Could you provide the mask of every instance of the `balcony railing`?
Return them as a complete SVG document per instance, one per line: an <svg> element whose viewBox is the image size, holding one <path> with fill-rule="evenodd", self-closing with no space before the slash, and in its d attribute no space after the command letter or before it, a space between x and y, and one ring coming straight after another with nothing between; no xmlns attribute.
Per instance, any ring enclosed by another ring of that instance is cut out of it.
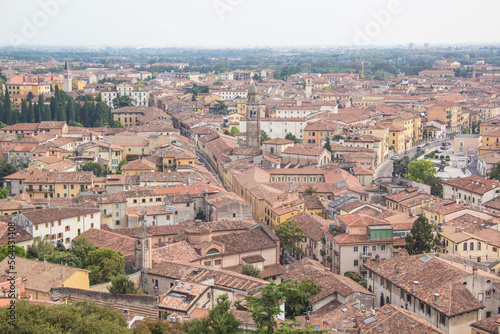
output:
<svg viewBox="0 0 500 334"><path fill-rule="evenodd" d="M46 188L41 189L37 188L28 188L28 192L39 192L43 193L48 192L54 192L54 189Z"/></svg>

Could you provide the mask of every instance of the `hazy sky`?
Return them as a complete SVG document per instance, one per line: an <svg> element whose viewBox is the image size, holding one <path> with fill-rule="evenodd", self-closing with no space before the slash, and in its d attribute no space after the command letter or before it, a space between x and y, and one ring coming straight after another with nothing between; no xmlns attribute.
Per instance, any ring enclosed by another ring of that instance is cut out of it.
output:
<svg viewBox="0 0 500 334"><path fill-rule="evenodd" d="M496 0L267 0L20 0L16 1L0 0L0 45L27 45L110 46L167 47L172 46L218 47L315 46L389 45L413 43L450 44L475 43L500 43L498 14L500 10L500 1Z"/></svg>

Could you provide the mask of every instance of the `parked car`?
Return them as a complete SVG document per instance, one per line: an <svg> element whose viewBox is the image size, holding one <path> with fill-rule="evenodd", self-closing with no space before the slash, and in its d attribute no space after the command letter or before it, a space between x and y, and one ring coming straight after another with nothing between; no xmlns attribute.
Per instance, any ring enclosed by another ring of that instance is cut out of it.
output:
<svg viewBox="0 0 500 334"><path fill-rule="evenodd" d="M397 156L393 156L392 155L391 160L397 160L400 158Z"/></svg>
<svg viewBox="0 0 500 334"><path fill-rule="evenodd" d="M404 153L405 155L410 153L409 152L407 149Z"/></svg>

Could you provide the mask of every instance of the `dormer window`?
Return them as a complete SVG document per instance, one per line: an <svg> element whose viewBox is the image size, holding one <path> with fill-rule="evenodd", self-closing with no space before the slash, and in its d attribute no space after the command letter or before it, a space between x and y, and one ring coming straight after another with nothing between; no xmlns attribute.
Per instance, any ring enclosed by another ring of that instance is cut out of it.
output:
<svg viewBox="0 0 500 334"><path fill-rule="evenodd" d="M219 250L218 250L214 248L211 249L205 254L209 255L214 254L218 254L220 253Z"/></svg>

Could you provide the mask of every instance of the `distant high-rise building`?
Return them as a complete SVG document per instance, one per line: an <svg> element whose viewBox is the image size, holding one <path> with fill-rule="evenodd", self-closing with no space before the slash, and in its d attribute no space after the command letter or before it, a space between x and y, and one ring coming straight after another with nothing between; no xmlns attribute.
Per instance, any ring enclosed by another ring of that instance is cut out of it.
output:
<svg viewBox="0 0 500 334"><path fill-rule="evenodd" d="M63 90L66 92L71 92L72 90L72 74L71 74L68 61L66 59L65 63L63 75Z"/></svg>
<svg viewBox="0 0 500 334"><path fill-rule="evenodd" d="M260 103L258 99L258 92L254 83L250 87L248 92L246 118L247 122L246 129L246 146L249 148L260 148Z"/></svg>
<svg viewBox="0 0 500 334"><path fill-rule="evenodd" d="M408 45L408 49L411 50L413 50L415 46L415 43L409 43Z"/></svg>
<svg viewBox="0 0 500 334"><path fill-rule="evenodd" d="M424 43L424 48L425 50L429 50L430 48L430 43Z"/></svg>

